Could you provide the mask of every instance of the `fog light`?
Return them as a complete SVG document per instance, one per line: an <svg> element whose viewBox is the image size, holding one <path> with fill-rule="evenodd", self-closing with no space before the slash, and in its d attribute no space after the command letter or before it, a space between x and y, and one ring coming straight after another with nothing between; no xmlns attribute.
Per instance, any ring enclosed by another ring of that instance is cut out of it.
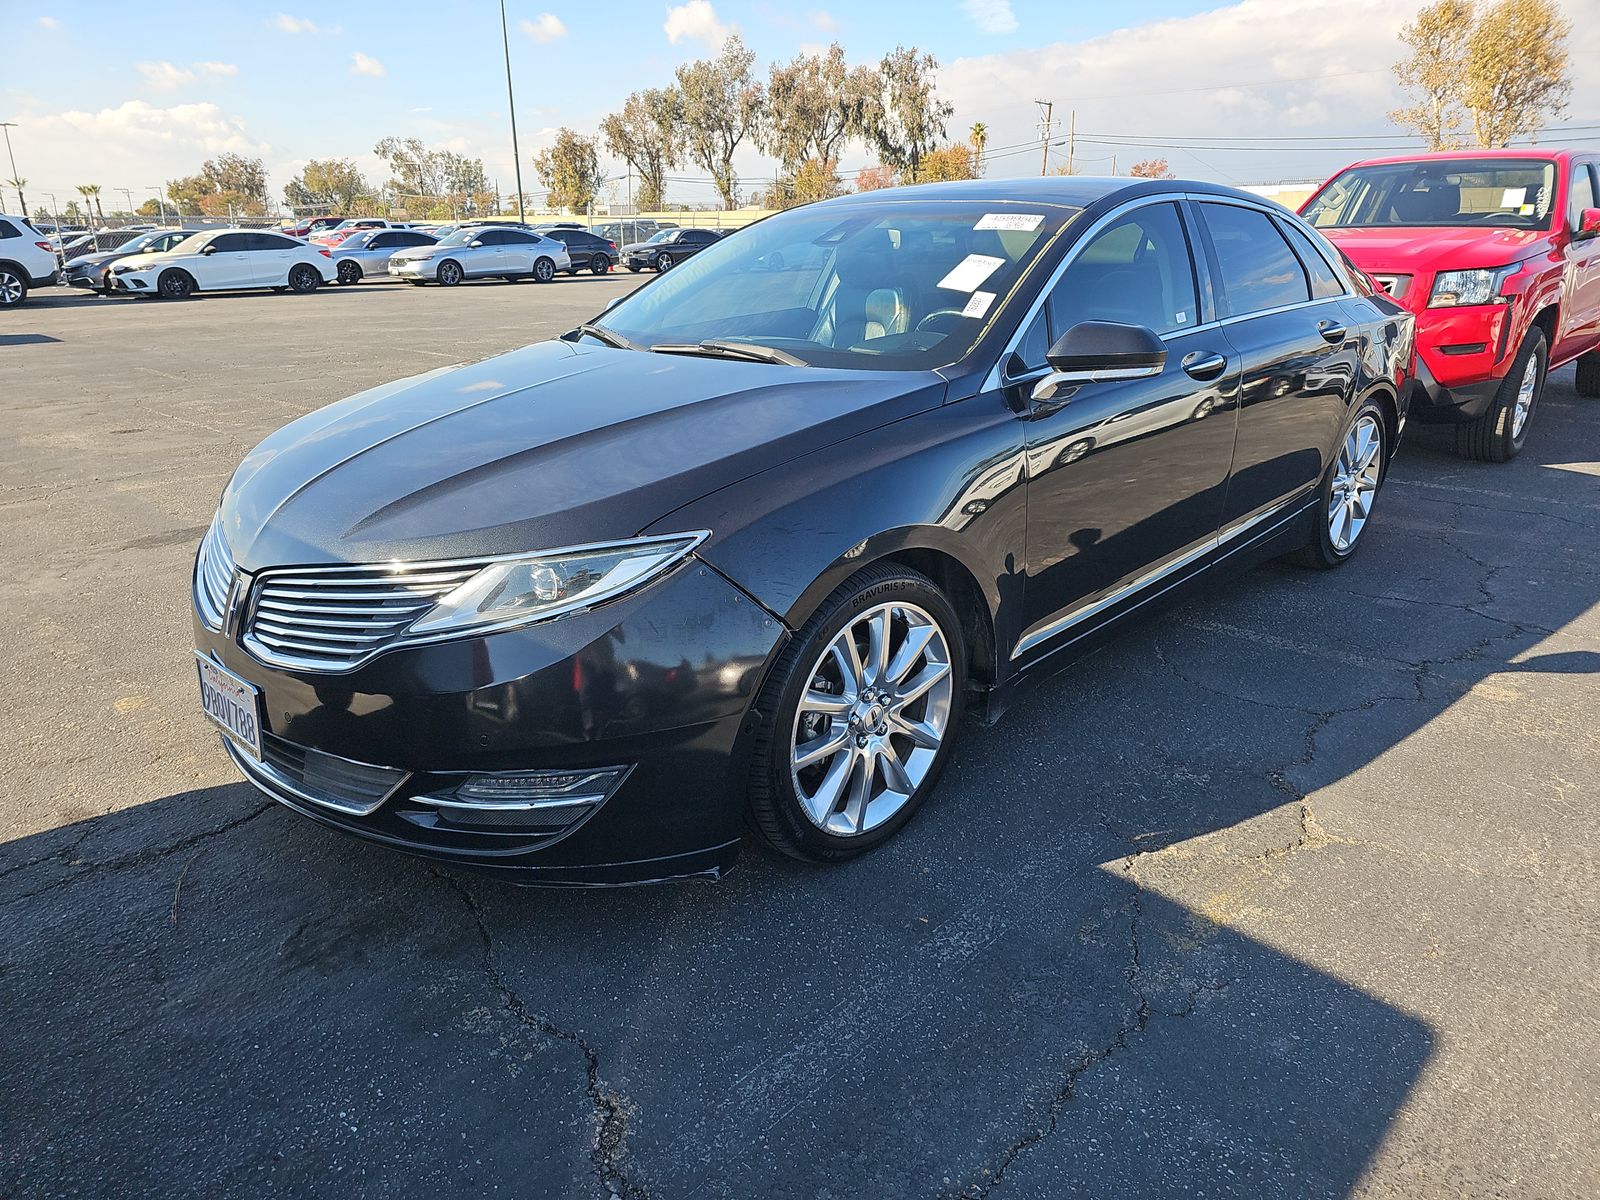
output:
<svg viewBox="0 0 1600 1200"><path fill-rule="evenodd" d="M547 829L565 827L592 812L614 793L633 768L626 766L604 768L473 774L451 789L417 797L415 802L439 808L441 817L456 825L535 826Z"/></svg>

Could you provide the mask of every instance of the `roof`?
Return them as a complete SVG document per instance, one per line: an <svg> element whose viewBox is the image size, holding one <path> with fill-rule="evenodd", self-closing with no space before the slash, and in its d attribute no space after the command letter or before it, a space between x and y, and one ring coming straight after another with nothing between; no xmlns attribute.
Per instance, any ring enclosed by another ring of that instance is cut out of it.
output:
<svg viewBox="0 0 1600 1200"><path fill-rule="evenodd" d="M1184 179L1152 179L1072 175L969 180L913 185L855 193L824 202L831 205L870 203L878 200L942 200L991 203L1016 202L1083 208L1114 196L1127 199L1154 192L1185 191L1239 197L1259 203L1261 196L1209 182Z"/></svg>
<svg viewBox="0 0 1600 1200"><path fill-rule="evenodd" d="M1484 148L1426 152L1363 159L1350 166L1365 166L1428 161L1504 159L1528 159L1561 161L1587 152L1569 148L1530 146L1526 147L1489 149Z"/></svg>

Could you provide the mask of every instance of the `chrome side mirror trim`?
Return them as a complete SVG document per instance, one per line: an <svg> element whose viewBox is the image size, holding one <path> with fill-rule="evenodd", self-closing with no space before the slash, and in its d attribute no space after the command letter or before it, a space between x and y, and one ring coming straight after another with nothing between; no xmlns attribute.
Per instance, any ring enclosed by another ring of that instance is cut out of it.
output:
<svg viewBox="0 0 1600 1200"><path fill-rule="evenodd" d="M1032 389L1031 398L1036 401L1052 401L1062 388L1086 384L1121 381L1159 376L1164 367L1157 365L1141 367L1110 368L1088 371L1051 371L1039 380Z"/></svg>

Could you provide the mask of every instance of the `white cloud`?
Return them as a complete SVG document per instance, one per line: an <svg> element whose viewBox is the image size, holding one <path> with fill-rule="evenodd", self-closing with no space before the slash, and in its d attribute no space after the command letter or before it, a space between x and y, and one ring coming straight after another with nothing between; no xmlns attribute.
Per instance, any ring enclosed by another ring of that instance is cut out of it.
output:
<svg viewBox="0 0 1600 1200"><path fill-rule="evenodd" d="M60 27L59 22L56 18L47 15L36 18L36 24L40 27L49 30L55 30Z"/></svg>
<svg viewBox="0 0 1600 1200"><path fill-rule="evenodd" d="M686 40L699 40L714 48L719 47L733 31L733 27L724 24L719 20L712 4L707 0L686 0L686 2L668 9L666 20L663 27L670 43L675 45Z"/></svg>
<svg viewBox="0 0 1600 1200"><path fill-rule="evenodd" d="M1004 34L1016 31L1018 24L1009 0L963 0L961 7L982 33L990 34Z"/></svg>
<svg viewBox="0 0 1600 1200"><path fill-rule="evenodd" d="M387 72L383 64L379 60L357 50L352 57L351 73L377 78L384 77Z"/></svg>
<svg viewBox="0 0 1600 1200"><path fill-rule="evenodd" d="M415 114L422 114L431 113L433 110L432 106L421 106L407 109L408 113Z"/></svg>
<svg viewBox="0 0 1600 1200"><path fill-rule="evenodd" d="M809 14L809 18L814 27L823 33L835 33L839 28L839 22L831 13L825 10L815 10Z"/></svg>
<svg viewBox="0 0 1600 1200"><path fill-rule="evenodd" d="M251 136L243 120L211 102L158 106L143 100L129 100L115 107L89 111L72 110L27 115L31 134L28 174L40 188L54 189L60 199L83 177L83 163L92 163L108 182L117 181L140 190L196 171L203 159L225 152L266 157L272 146Z"/></svg>
<svg viewBox="0 0 1600 1200"><path fill-rule="evenodd" d="M232 77L239 75L239 68L235 64L213 61L208 61L194 64L196 70L207 75L219 77Z"/></svg>
<svg viewBox="0 0 1600 1200"><path fill-rule="evenodd" d="M136 67L150 89L156 91L171 91L194 83L203 75L214 78L238 76L239 70L235 64L211 61L193 64L189 67L181 67L165 60L157 62L139 62Z"/></svg>
<svg viewBox="0 0 1600 1200"><path fill-rule="evenodd" d="M273 20L274 26L282 32L290 34L320 34L337 35L342 32L342 27L337 25L329 26L319 26L309 18L299 18L283 13L277 13Z"/></svg>
<svg viewBox="0 0 1600 1200"><path fill-rule="evenodd" d="M547 44L566 35L567 29L563 22L551 12L539 13L533 20L523 19L519 22L520 30L541 44Z"/></svg>

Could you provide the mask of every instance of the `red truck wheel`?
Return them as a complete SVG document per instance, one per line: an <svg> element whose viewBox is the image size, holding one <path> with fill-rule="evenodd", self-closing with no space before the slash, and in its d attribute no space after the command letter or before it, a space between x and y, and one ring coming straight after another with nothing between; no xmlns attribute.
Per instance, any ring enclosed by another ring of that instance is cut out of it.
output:
<svg viewBox="0 0 1600 1200"><path fill-rule="evenodd" d="M1485 462L1506 462L1520 453L1526 441L1544 386L1548 356L1548 348L1543 330L1536 326L1529 330L1516 357L1484 415L1476 420L1456 427L1457 452L1464 457Z"/></svg>

